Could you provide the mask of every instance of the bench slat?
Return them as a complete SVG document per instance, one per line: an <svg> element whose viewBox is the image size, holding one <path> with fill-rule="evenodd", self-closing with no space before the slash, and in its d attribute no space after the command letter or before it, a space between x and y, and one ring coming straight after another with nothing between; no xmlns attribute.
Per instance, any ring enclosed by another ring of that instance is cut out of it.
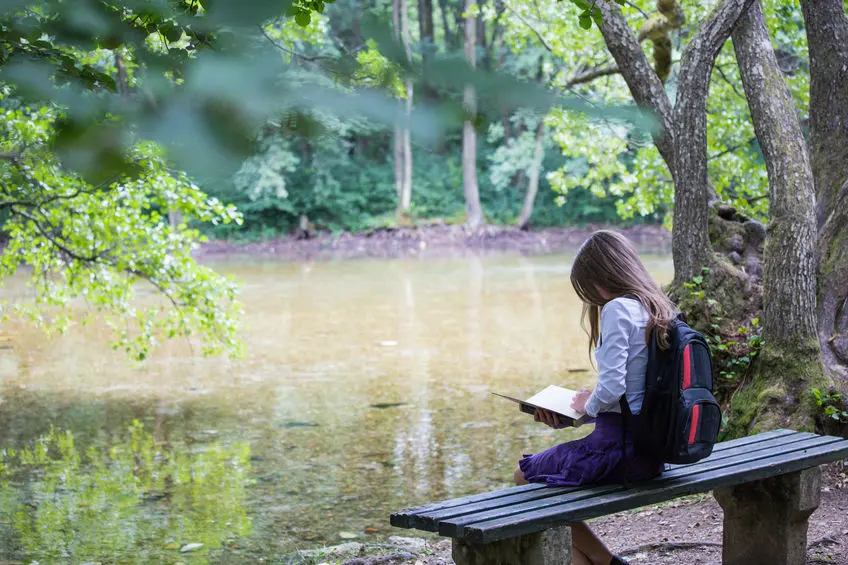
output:
<svg viewBox="0 0 848 565"><path fill-rule="evenodd" d="M773 447L752 453L741 453L731 457L713 460L706 459L695 464L678 468L666 473L659 478L633 486L627 490L621 485L611 485L585 488L572 494L566 494L534 502L502 507L440 521L438 528L439 534L454 537L462 537L466 526L479 522L511 516L524 516L531 512L545 508L561 507L565 505L573 506L576 501L583 501L582 506L596 506L602 503L597 500L609 498L610 493L615 492L617 498L627 499L645 489L693 476L709 471L724 469L729 473L735 473L742 466L748 463L767 460L777 455L809 449L842 440L814 435L802 441Z"/></svg>
<svg viewBox="0 0 848 565"><path fill-rule="evenodd" d="M520 495L525 496L530 500L537 498L545 498L574 490L570 487L554 488L538 483L533 483L526 485L502 489L403 509L392 514L390 520L392 526L407 528L415 528L430 531L436 531L437 524L433 522L433 517L420 518L424 514L428 514L465 505ZM745 445L752 445L776 438L796 435L800 432L784 429L778 429L754 435L736 439L716 444L711 457L715 457L720 452ZM680 467L680 465L670 465L669 469Z"/></svg>
<svg viewBox="0 0 848 565"><path fill-rule="evenodd" d="M578 499L574 497L587 498L595 494L608 492L610 488L600 488L573 487L568 490L549 488L550 495L545 496L545 492L533 491L532 496L522 495L513 497L507 496L496 499L425 512L418 515L414 521L415 527L435 532L439 521L448 520L452 523L462 523L455 518L486 511L489 516L496 509L505 508L505 512L514 513L523 509L556 504ZM749 460L757 453L764 452L779 446L789 446L802 441L818 438L815 434L797 432L790 435L779 436L749 445L738 445L715 452L709 457L697 463L686 465L678 465L664 472L662 476L651 480L662 480L667 476L671 476L683 469L692 469L694 473L703 470L708 465L713 469L722 461L736 457L731 462L739 461L744 454L744 460ZM581 492L571 495L567 493L577 490ZM619 491L624 489L621 485L615 485ZM557 496L556 500L543 500ZM442 535L455 535L444 533Z"/></svg>
<svg viewBox="0 0 848 565"><path fill-rule="evenodd" d="M447 518L465 515L487 509L506 507L523 503L537 503L542 500L550 497L564 495L580 490L582 487L549 487L521 493L510 496L505 496L494 499L471 503L453 507L439 509L409 516L410 527L435 532L438 528L439 521Z"/></svg>
<svg viewBox="0 0 848 565"><path fill-rule="evenodd" d="M535 491L546 490L546 484L533 483L516 487L510 487L493 491L467 496L460 498L442 501L403 509L392 514L390 518L392 526L408 528L418 528L418 526L409 523L410 519L417 515L425 512L438 510L501 497L513 495L520 492L529 493Z"/></svg>
<svg viewBox="0 0 848 565"><path fill-rule="evenodd" d="M813 447L782 452L777 451L765 459L750 461L729 468L723 467L667 479L661 479L625 493L611 493L598 496L590 506L582 502L535 510L517 515L472 523L463 528L464 537L474 542L483 543L544 530L561 522L581 521L686 495L709 491L716 488L732 486L810 468L848 456L848 441L838 438L825 436L820 439L827 440Z"/></svg>

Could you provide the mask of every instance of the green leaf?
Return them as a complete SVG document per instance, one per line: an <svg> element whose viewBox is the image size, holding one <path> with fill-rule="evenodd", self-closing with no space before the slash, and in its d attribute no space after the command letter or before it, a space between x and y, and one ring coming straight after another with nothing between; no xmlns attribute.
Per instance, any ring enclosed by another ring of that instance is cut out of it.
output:
<svg viewBox="0 0 848 565"><path fill-rule="evenodd" d="M295 20L298 25L305 27L309 25L311 21L311 14L307 11L298 11L295 16Z"/></svg>
<svg viewBox="0 0 848 565"><path fill-rule="evenodd" d="M603 25L603 18L600 9L596 8L592 11L592 18L596 24L599 28Z"/></svg>
<svg viewBox="0 0 848 565"><path fill-rule="evenodd" d="M580 14L579 19L579 26L585 30L589 30L592 26L592 19L588 11Z"/></svg>

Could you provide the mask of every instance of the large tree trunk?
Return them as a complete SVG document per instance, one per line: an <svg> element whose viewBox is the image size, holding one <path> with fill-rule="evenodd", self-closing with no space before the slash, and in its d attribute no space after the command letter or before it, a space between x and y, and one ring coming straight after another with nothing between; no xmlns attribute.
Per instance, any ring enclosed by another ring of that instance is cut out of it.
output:
<svg viewBox="0 0 848 565"><path fill-rule="evenodd" d="M820 385L824 377L816 326L816 245L815 190L805 142L792 98L786 85L771 43L759 0L755 0L739 19L732 37L737 60L756 135L764 157L770 184L770 219L764 253L763 300L763 347L756 362L752 389L733 402L757 402L755 410L738 409L755 416L748 426L754 430L786 426L809 429L813 427L813 417L803 400L811 385ZM795 399L794 405L783 402L786 397ZM761 394L768 388L769 394Z"/></svg>
<svg viewBox="0 0 848 565"><path fill-rule="evenodd" d="M732 31L741 13L751 4L751 0L724 0L701 26L687 45L681 57L677 96L674 113L676 161L674 224L672 243L675 265L675 283L681 285L700 273L704 266L714 267L709 236L709 201L711 190L707 169L707 135L706 114L710 80L715 58Z"/></svg>
<svg viewBox="0 0 848 565"><path fill-rule="evenodd" d="M542 162L544 157L544 118L542 117L537 127L535 145L534 156L530 172L528 186L524 201L523 206L517 225L519 229L526 229L529 223L532 214L536 196L538 191L539 180Z"/></svg>
<svg viewBox="0 0 848 565"><path fill-rule="evenodd" d="M484 224L484 220L479 195L476 165L476 132L473 120L476 114L476 95L474 86L469 84L465 86L464 95L465 110L468 115L463 125L462 148L462 161L464 188L466 204L467 225L475 232ZM475 3L474 0L466 0L466 10L468 14L465 21L465 55L472 68L476 66L476 19L470 12Z"/></svg>
<svg viewBox="0 0 848 565"><path fill-rule="evenodd" d="M848 394L848 282L848 183L848 62L848 20L842 0L801 0L806 29L811 63L810 108L810 153L818 200L817 216L819 232L818 301L818 329L824 363L826 368L844 394Z"/></svg>

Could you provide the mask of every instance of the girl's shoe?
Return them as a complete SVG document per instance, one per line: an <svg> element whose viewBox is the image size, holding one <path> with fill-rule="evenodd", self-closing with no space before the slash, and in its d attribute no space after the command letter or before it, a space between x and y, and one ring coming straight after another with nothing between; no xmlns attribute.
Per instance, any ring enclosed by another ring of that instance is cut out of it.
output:
<svg viewBox="0 0 848 565"><path fill-rule="evenodd" d="M628 562L617 556L613 555L610 565L629 565Z"/></svg>

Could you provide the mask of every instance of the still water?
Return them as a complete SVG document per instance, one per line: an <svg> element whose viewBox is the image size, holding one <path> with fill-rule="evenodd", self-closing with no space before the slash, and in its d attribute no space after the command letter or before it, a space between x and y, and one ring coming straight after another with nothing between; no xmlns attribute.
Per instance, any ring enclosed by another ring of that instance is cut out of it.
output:
<svg viewBox="0 0 848 565"><path fill-rule="evenodd" d="M588 429L552 432L489 392L528 396L549 383L577 387L593 383L586 338L579 325L580 304L569 283L570 254L535 257L503 256L481 258L293 263L240 258L217 262L212 266L243 281L245 360L199 359L186 341L169 343L142 366L133 366L108 347L108 333L96 325L74 327L64 336L49 339L19 323L5 323L0 342L0 562L79 563L221 563L276 562L295 549L335 544L346 540L375 541L407 532L387 525L390 512L401 507L507 486L519 456L586 433ZM669 281L673 270L669 255L647 253L642 255L657 280ZM7 299L22 295L23 287L15 280L3 291Z"/></svg>

